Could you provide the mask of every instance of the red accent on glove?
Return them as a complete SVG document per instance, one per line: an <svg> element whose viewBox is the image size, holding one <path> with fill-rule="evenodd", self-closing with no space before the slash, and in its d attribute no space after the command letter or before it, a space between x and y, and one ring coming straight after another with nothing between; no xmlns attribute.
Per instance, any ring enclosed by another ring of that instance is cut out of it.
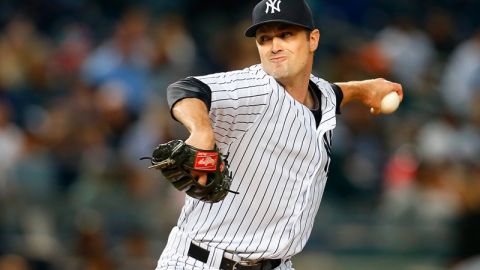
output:
<svg viewBox="0 0 480 270"><path fill-rule="evenodd" d="M218 152L204 152L198 151L195 158L194 166L194 170L205 171L216 171L216 168L218 160Z"/></svg>

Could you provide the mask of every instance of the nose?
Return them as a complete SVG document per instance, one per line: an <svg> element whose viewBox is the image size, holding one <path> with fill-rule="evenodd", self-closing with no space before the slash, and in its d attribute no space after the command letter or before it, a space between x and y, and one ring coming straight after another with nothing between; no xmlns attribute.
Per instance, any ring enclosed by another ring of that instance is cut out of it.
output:
<svg viewBox="0 0 480 270"><path fill-rule="evenodd" d="M271 49L272 53L277 53L281 51L282 49L282 40L280 38L276 37L275 36L272 40L272 45Z"/></svg>

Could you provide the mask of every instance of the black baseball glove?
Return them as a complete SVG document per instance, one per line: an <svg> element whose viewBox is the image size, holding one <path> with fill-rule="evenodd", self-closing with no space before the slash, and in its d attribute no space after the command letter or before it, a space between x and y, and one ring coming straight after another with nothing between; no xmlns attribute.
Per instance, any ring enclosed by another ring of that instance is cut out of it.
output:
<svg viewBox="0 0 480 270"><path fill-rule="evenodd" d="M175 140L159 145L154 151L150 159L152 164L149 168L159 169L168 181L173 184L175 188L182 191L186 191L187 195L205 202L218 202L224 199L229 192L237 193L229 190L231 183L231 175L228 170L228 166L227 162L215 146L215 150L204 150L198 149L186 144L181 140ZM207 172L207 184L202 186L191 174L191 171Z"/></svg>

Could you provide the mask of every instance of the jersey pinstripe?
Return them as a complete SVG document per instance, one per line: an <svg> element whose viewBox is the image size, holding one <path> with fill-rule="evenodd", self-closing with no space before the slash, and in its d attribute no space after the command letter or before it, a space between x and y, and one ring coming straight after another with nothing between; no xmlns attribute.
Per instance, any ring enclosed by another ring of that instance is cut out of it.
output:
<svg viewBox="0 0 480 270"><path fill-rule="evenodd" d="M211 88L211 106L209 114L218 147L228 158L233 178L231 189L239 192L239 194L229 194L223 201L213 204L206 203L187 197L176 227L195 241L201 242L237 255L245 259L274 258L288 258L301 251L306 243L312 229L315 215L318 210L327 179L332 131L336 123L336 99L335 94L329 83L312 75L310 80L318 86L322 95L322 119L318 127L310 110L290 96L273 78L265 73L259 64L242 70L196 77Z"/></svg>

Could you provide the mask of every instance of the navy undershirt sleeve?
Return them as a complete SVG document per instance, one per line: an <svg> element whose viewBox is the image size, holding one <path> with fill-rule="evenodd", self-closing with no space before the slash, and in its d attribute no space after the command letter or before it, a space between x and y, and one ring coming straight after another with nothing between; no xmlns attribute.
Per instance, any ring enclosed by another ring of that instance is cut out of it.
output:
<svg viewBox="0 0 480 270"><path fill-rule="evenodd" d="M210 87L206 84L195 78L191 77L186 78L178 81L168 86L167 91L167 99L172 117L176 120L172 113L172 109L177 102L185 98L197 98L203 101L206 105L209 111L211 106L211 91Z"/></svg>
<svg viewBox="0 0 480 270"><path fill-rule="evenodd" d="M311 81L310 86L314 91L313 91L317 98L320 104L319 109L315 110L311 110L315 118L316 122L316 124L317 128L321 121L322 115L321 107L322 97L321 93L317 86L313 83ZM331 86L335 93L336 99L336 114L341 114L340 107L341 103L343 99L343 93L341 89L338 85L332 84L331 85Z"/></svg>
<svg viewBox="0 0 480 270"><path fill-rule="evenodd" d="M338 85L332 83L331 86L335 93L336 99L336 114L341 114L340 106L342 102L343 98L343 93L341 89Z"/></svg>

